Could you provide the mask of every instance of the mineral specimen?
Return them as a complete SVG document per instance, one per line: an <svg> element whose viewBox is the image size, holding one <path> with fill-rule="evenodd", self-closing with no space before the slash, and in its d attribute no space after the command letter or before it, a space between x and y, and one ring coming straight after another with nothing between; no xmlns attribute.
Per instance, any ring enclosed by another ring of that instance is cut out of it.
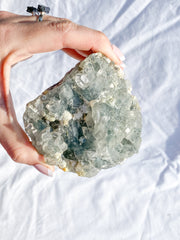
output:
<svg viewBox="0 0 180 240"><path fill-rule="evenodd" d="M65 171L75 172L79 175L89 177L96 175L100 169L110 168L118 164L138 151L141 140L141 115L138 103L135 97L131 95L131 87L127 80L125 80L122 70L109 59L100 53L91 54L91 55L77 65L59 82L45 91L34 100L28 103L24 115L24 121L25 129L35 147L39 153L44 155L47 163L52 165L56 165Z"/></svg>

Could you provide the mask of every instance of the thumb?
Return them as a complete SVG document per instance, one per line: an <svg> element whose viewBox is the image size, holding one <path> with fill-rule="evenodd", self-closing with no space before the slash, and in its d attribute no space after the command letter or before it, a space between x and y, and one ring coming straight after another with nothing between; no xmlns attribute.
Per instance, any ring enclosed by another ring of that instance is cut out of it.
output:
<svg viewBox="0 0 180 240"><path fill-rule="evenodd" d="M54 167L49 165L45 163L44 158L42 155L40 155L32 145L27 136L14 117L12 119L12 115L9 119L5 110L4 112L1 107L0 110L0 142L10 156L15 162L22 163L30 165L34 165L34 167L42 173L47 175L52 176L54 169Z"/></svg>
<svg viewBox="0 0 180 240"><path fill-rule="evenodd" d="M7 121L0 125L0 142L10 156L15 162L22 163L30 165L32 165L38 170L42 173L51 176L53 175L54 167L49 165L44 162L44 157L38 153L32 145L24 131L16 121L15 119L11 119L11 123L8 118ZM0 122L2 123L2 119L5 120L6 116L6 111L2 112L2 109L0 109L0 115L1 117Z"/></svg>
<svg viewBox="0 0 180 240"><path fill-rule="evenodd" d="M47 175L52 176L52 172L54 171L54 167L49 165L44 162L44 157L38 153L29 140L27 136L19 124L16 117L15 111L13 105L12 98L9 89L9 85L10 67L11 66L7 65L0 68L1 75L0 73L0 142L10 156L15 162L22 163L35 166L37 170Z"/></svg>

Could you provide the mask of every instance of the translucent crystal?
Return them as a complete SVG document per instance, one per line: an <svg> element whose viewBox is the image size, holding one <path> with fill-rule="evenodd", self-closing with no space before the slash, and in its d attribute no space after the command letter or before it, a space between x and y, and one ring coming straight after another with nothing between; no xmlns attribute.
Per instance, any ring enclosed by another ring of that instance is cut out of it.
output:
<svg viewBox="0 0 180 240"><path fill-rule="evenodd" d="M28 103L24 115L24 121L25 129L37 151L45 156L45 160L49 164L58 166L65 171L75 172L79 175L89 177L96 175L100 169L110 168L118 164L127 158L138 152L141 140L141 115L139 106L137 100L131 93L131 88L130 84L124 77L123 71L109 59L100 53L92 54L77 65L58 83L46 90L38 97L34 100Z"/></svg>

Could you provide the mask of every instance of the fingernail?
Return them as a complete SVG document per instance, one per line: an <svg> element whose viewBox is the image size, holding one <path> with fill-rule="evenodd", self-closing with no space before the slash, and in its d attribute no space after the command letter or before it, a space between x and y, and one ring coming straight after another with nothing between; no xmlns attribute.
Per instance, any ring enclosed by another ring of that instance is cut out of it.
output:
<svg viewBox="0 0 180 240"><path fill-rule="evenodd" d="M112 45L112 47L113 51L120 60L123 61L125 60L125 56L123 55L119 49L119 48L114 45Z"/></svg>
<svg viewBox="0 0 180 240"><path fill-rule="evenodd" d="M48 176L52 177L53 176L53 172L51 170L40 164L35 164L34 167L40 172Z"/></svg>

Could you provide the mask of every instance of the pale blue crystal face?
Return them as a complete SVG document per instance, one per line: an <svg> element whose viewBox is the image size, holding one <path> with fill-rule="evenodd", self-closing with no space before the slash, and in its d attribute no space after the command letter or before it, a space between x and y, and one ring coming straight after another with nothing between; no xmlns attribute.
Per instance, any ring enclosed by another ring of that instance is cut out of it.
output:
<svg viewBox="0 0 180 240"><path fill-rule="evenodd" d="M106 57L100 53L92 54L77 65L58 83L48 89L33 101L27 104L26 110L24 114L24 121L25 129L35 147L39 153L44 155L47 163L58 166L65 171L75 172L79 175L89 177L96 175L100 169L110 168L118 164L138 151L141 141L141 115L139 106L136 98L132 96L130 84L124 77L122 70Z"/></svg>

